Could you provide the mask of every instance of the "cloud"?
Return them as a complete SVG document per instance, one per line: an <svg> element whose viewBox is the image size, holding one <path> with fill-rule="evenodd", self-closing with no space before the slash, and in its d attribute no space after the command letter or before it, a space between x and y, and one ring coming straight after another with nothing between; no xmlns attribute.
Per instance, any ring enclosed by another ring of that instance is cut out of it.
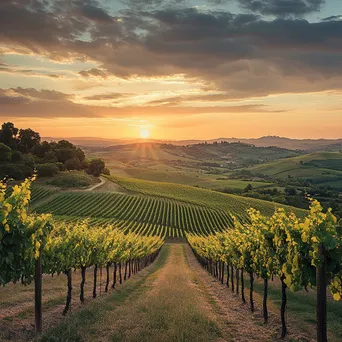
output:
<svg viewBox="0 0 342 342"><path fill-rule="evenodd" d="M323 21L333 21L342 20L342 15L334 15L332 16L326 17L321 20Z"/></svg>
<svg viewBox="0 0 342 342"><path fill-rule="evenodd" d="M85 100L97 101L108 100L115 100L129 97L133 94L129 93L106 93L104 94L98 94L90 96L84 97Z"/></svg>
<svg viewBox="0 0 342 342"><path fill-rule="evenodd" d="M115 117L119 118L136 116L139 117L167 115L179 116L204 114L213 113L227 114L232 113L257 113L272 112L276 113L280 111L273 110L262 104L234 105L198 107L194 106L190 107L157 106L148 105L119 107L111 106L98 106L86 105L73 102L71 95L45 90L37 90L29 88L16 88L14 89L0 89L0 117L21 117L58 118L67 117L71 118L86 117L92 118L109 117Z"/></svg>
<svg viewBox="0 0 342 342"><path fill-rule="evenodd" d="M325 2L325 0L238 0L238 1L242 7L249 10L254 12L258 12L262 14L271 15L282 16L280 17L292 15L297 16L301 16L310 13L319 11L321 7Z"/></svg>
<svg viewBox="0 0 342 342"><path fill-rule="evenodd" d="M87 3L89 4L85 4L80 7L80 13L85 17L95 22L105 23L109 23L113 21L113 18L104 10L94 5Z"/></svg>
<svg viewBox="0 0 342 342"><path fill-rule="evenodd" d="M86 78L92 77L96 77L104 79L106 79L111 76L111 73L107 72L107 71L102 69L102 70L97 68L93 68L88 70L83 70L79 72L79 75Z"/></svg>
<svg viewBox="0 0 342 342"><path fill-rule="evenodd" d="M73 95L63 93L58 91L52 90L37 90L33 88L23 88L19 87L17 88L12 88L8 91L18 96L22 96L33 100L42 100L55 101L68 100L73 98Z"/></svg>
<svg viewBox="0 0 342 342"><path fill-rule="evenodd" d="M252 1L240 0L240 5L254 13L234 14L218 8L202 10L187 6L185 0L179 5L175 1L169 7L165 1L148 1L149 7L140 6L144 1L129 1L133 7L119 11L104 9L100 2L92 1L69 0L43 1L33 0L27 1L9 0L0 2L0 44L11 51L43 56L57 61L72 60L90 61L98 65L94 68L77 73L84 78L98 78L106 80L113 76L122 78L151 77L160 77L178 74L184 75L185 80L200 82L208 88L226 93L228 98L244 98L274 94L333 90L340 91L342 87L342 21L333 19L313 23L297 17L303 14L319 9L323 0L256 0ZM266 19L259 13L277 15L277 20Z"/></svg>

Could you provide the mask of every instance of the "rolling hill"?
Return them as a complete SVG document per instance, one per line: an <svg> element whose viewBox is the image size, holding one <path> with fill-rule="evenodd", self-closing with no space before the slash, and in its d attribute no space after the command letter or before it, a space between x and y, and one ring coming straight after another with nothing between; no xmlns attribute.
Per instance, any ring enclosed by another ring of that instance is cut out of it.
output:
<svg viewBox="0 0 342 342"><path fill-rule="evenodd" d="M307 180L315 184L327 185L332 184L335 186L342 187L342 153L326 152L318 152L285 159L254 166L246 169L255 174L263 174L278 179L297 178L303 180Z"/></svg>
<svg viewBox="0 0 342 342"><path fill-rule="evenodd" d="M247 221L247 209L253 207L265 214L272 214L276 207L283 207L288 211L294 210L298 215L304 215L305 211L298 209L269 202L248 198L225 194L209 190L183 185L170 183L146 181L114 176L110 176L109 181L120 185L128 193L104 192L67 191L47 192L41 185L33 188L33 201L31 209L39 213L52 213L57 220L68 221L75 221L90 218L90 222L98 225L111 224L125 231L133 231L140 234L153 235L176 238L184 236L185 232L191 232L202 235L212 234L225 229L233 227L233 216L237 217L241 222Z"/></svg>

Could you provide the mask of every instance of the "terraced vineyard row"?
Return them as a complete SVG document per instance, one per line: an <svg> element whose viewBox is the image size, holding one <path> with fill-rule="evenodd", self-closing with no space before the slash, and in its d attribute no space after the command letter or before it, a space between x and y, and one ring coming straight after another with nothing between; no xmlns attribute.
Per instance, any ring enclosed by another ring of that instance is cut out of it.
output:
<svg viewBox="0 0 342 342"><path fill-rule="evenodd" d="M203 235L211 234L224 229L233 225L233 220L229 213L221 210L212 209L172 200L142 196L136 196L114 193L104 193L66 192L57 194L51 200L36 208L36 211L40 213L47 212L60 216L79 217L89 217L106 220L121 220L133 224L151 224L157 227L162 227L168 231L166 236L178 235L183 237L183 231L192 232ZM143 231L153 229L149 227L135 226L134 229L138 229ZM237 216L243 221L247 218L242 210ZM176 233L168 232L169 228L175 229Z"/></svg>
<svg viewBox="0 0 342 342"><path fill-rule="evenodd" d="M151 223L145 222L128 221L116 219L90 217L89 220L90 225L94 225L98 227L112 225L126 233L130 231L139 234L148 236L152 236L156 235L165 238L181 238L185 237L185 233L182 229L169 227ZM55 220L68 223L77 222L83 219L79 217L63 216L54 216Z"/></svg>
<svg viewBox="0 0 342 342"><path fill-rule="evenodd" d="M42 186L33 185L31 191L31 204L34 204L43 199L55 193L56 191L56 190Z"/></svg>
<svg viewBox="0 0 342 342"><path fill-rule="evenodd" d="M171 199L196 205L204 206L208 208L219 210L232 213L236 216L243 215L246 219L246 210L252 207L256 209L265 215L272 215L277 207L283 207L288 212L293 211L300 217L305 216L305 210L300 209L276 203L274 203L257 199L227 194L205 189L184 185L172 183L147 181L117 176L108 176L107 178L111 181L119 185L129 191L149 196L154 196Z"/></svg>

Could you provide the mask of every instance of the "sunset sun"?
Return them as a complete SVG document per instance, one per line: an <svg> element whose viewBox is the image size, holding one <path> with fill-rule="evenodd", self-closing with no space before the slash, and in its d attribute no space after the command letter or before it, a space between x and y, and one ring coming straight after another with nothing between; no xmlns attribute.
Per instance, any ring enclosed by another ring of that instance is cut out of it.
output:
<svg viewBox="0 0 342 342"><path fill-rule="evenodd" d="M145 128L141 128L140 131L140 138L145 139L149 138L150 134L149 130Z"/></svg>

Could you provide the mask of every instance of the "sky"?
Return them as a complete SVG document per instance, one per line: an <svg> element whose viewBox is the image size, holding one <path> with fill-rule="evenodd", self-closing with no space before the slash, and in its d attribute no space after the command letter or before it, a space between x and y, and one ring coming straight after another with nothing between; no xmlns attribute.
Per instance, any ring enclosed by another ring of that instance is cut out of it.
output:
<svg viewBox="0 0 342 342"><path fill-rule="evenodd" d="M342 138L342 0L84 0L0 0L0 119L4 122L10 121L20 128L32 128L45 137L88 137L119 138L191 139L206 139L222 137L255 137L275 135L297 138Z"/></svg>

